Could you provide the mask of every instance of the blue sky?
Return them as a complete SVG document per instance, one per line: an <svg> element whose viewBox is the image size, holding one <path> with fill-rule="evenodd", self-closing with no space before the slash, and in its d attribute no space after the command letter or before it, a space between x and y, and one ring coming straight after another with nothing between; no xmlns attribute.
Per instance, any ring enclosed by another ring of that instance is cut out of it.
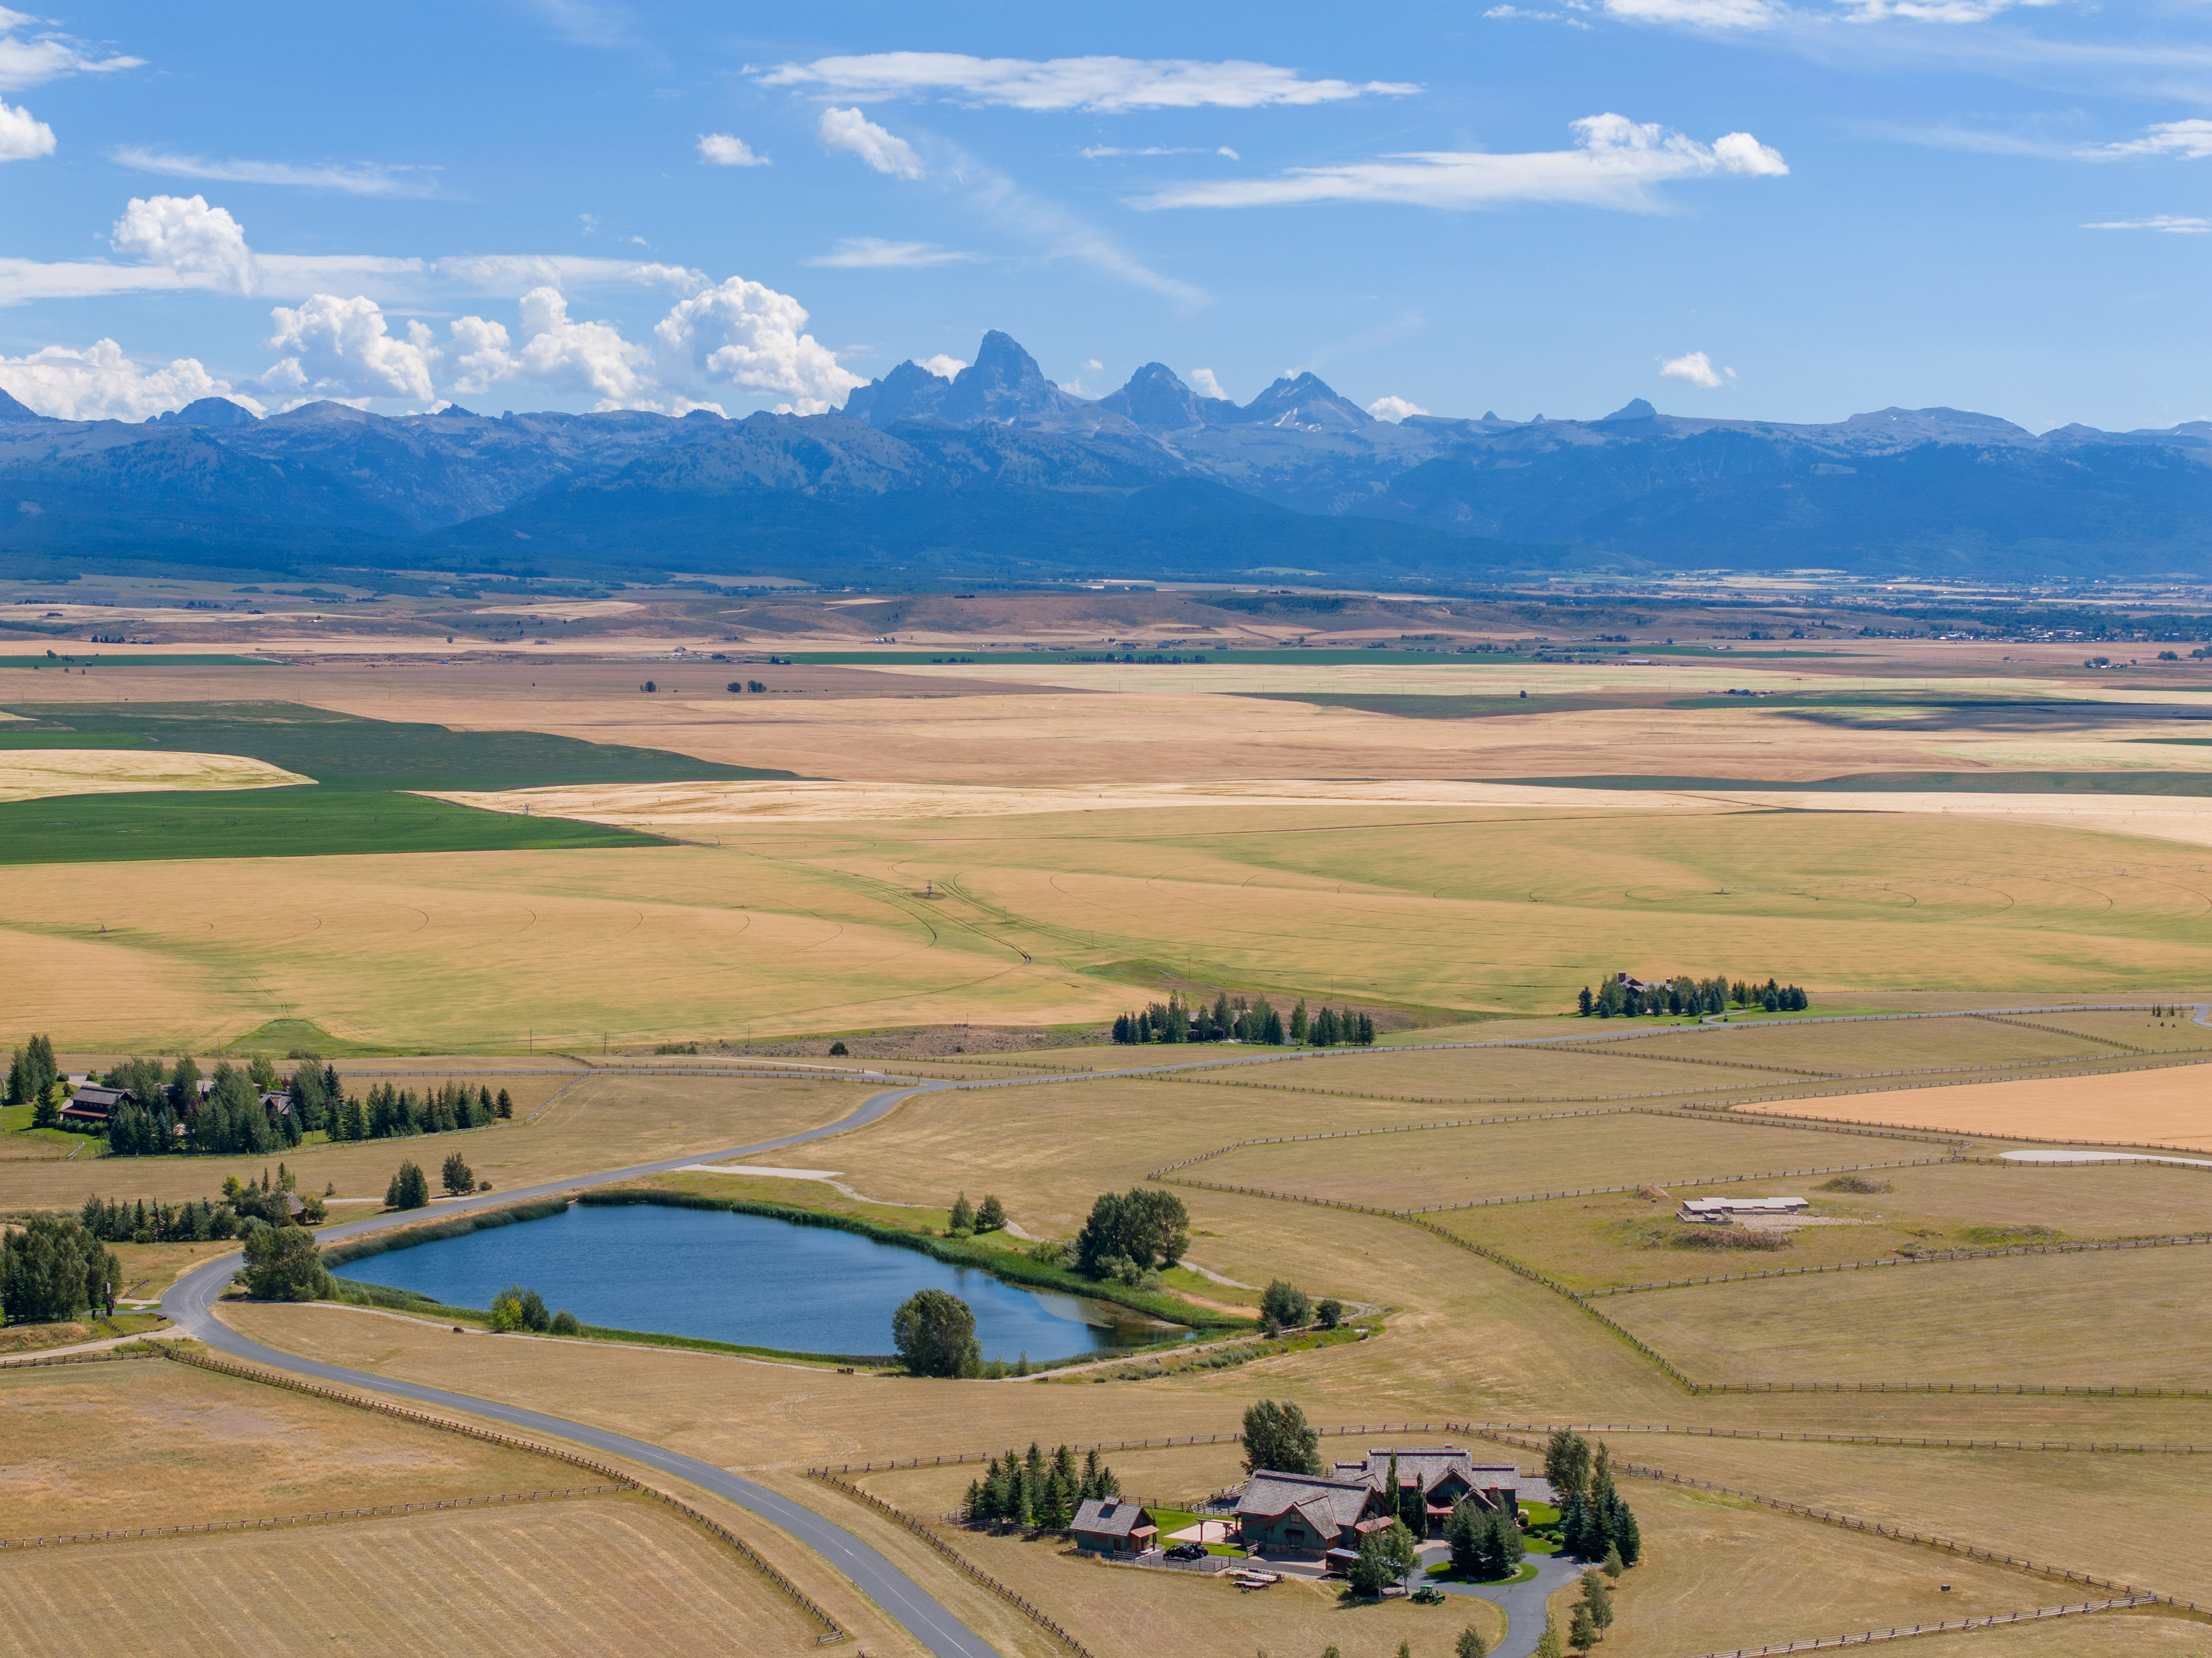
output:
<svg viewBox="0 0 2212 1658"><path fill-rule="evenodd" d="M987 327L1011 331L1063 386L1097 397L1151 359L1239 401L1304 367L1382 412L1594 417L1641 395L1669 412L1815 421L1893 404L1978 408L2029 425L2161 426L2209 416L2207 274L2212 247L2212 6L2204 0L1540 0L1325 7L1272 4L653 6L550 0L306 8L234 0L219 8L76 3L50 15L0 13L0 383L46 413L137 418L215 390L271 411L320 395L394 413L451 398L477 409L823 409L905 357L965 361Z"/></svg>

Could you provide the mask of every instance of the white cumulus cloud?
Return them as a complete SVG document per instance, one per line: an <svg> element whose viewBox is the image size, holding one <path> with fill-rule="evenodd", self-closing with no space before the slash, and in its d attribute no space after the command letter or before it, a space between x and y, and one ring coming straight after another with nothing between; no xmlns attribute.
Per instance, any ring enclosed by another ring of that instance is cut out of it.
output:
<svg viewBox="0 0 2212 1658"><path fill-rule="evenodd" d="M449 324L450 343L428 353L433 367L448 380L448 390L463 394L477 394L487 389L494 381L513 378L520 370L520 360L511 353L509 335L503 325L470 314L454 319Z"/></svg>
<svg viewBox="0 0 2212 1658"><path fill-rule="evenodd" d="M1210 398L1225 399L1228 394L1223 390L1214 372L1209 368L1196 368L1189 372L1188 384L1200 396Z"/></svg>
<svg viewBox="0 0 2212 1658"><path fill-rule="evenodd" d="M52 126L35 118L27 109L9 106L0 100L0 161L33 159L52 154L58 145Z"/></svg>
<svg viewBox="0 0 2212 1658"><path fill-rule="evenodd" d="M1453 210L1483 209L1515 202L1556 202L1626 210L1650 210L1651 185L1717 174L1782 176L1790 171L1781 155L1747 133L1728 133L1708 146L1655 124L1637 124L1618 114L1606 113L1574 121L1576 149L1537 153L1420 152L1387 156L1373 161L1296 169L1267 179L1230 180L1174 186L1133 201L1138 208L1229 207L1335 201L1385 202Z"/></svg>
<svg viewBox="0 0 2212 1658"><path fill-rule="evenodd" d="M1401 422L1412 416L1426 416L1430 411L1406 399L1394 395L1380 398L1366 406L1366 412L1377 420L1390 422Z"/></svg>
<svg viewBox="0 0 2212 1658"><path fill-rule="evenodd" d="M520 309L526 339L518 371L523 377L551 389L592 395L599 410L662 407L662 397L652 371L651 350L625 340L614 325L604 322L576 322L568 319L566 298L556 288L543 286L522 295Z"/></svg>
<svg viewBox="0 0 2212 1658"><path fill-rule="evenodd" d="M2147 230L2172 234L2212 234L2212 221L2207 218L2164 215L2139 219L2088 223L2081 228L2104 230Z"/></svg>
<svg viewBox="0 0 2212 1658"><path fill-rule="evenodd" d="M277 307L270 312L275 331L265 343L283 355L261 379L273 391L337 398L376 396L405 398L426 403L434 396L430 363L432 333L421 321L410 322L407 339L392 337L380 307L370 298L315 295L297 308Z"/></svg>
<svg viewBox="0 0 2212 1658"><path fill-rule="evenodd" d="M50 30L28 39L19 38L21 32L43 21L36 16L0 7L0 91L17 91L76 73L106 73L140 66L144 59L118 55L103 59L90 57L78 43Z"/></svg>
<svg viewBox="0 0 2212 1658"><path fill-rule="evenodd" d="M197 359L178 359L161 367L147 367L127 357L114 340L102 337L83 351L52 345L22 358L0 358L0 386L38 412L64 419L140 421L208 396L226 396L260 414L264 406L252 398L234 392L228 382L210 376Z"/></svg>
<svg viewBox="0 0 2212 1658"><path fill-rule="evenodd" d="M809 258L804 262L813 266L855 269L923 268L958 262L973 262L980 257L973 253L945 249L928 243L887 240L875 238L840 239L830 252Z"/></svg>
<svg viewBox="0 0 2212 1658"><path fill-rule="evenodd" d="M263 276L240 224L226 210L210 207L202 195L187 197L167 196L131 199L111 232L111 243L118 252L173 272L184 285L212 288L245 295L260 288Z"/></svg>
<svg viewBox="0 0 2212 1658"><path fill-rule="evenodd" d="M2112 159L2135 156L2169 156L2181 160L2195 160L2212 156L2212 119L2196 118L2151 125L2142 138L2085 147L2076 153L2091 159Z"/></svg>
<svg viewBox="0 0 2212 1658"><path fill-rule="evenodd" d="M730 134L711 133L699 135L696 148L702 161L708 164L727 167L751 167L769 165L769 159L752 150L742 139Z"/></svg>
<svg viewBox="0 0 2212 1658"><path fill-rule="evenodd" d="M866 118L858 108L839 109L833 106L823 110L818 127L818 141L826 150L852 153L872 168L883 173L911 180L923 178L927 168L908 143Z"/></svg>
<svg viewBox="0 0 2212 1658"><path fill-rule="evenodd" d="M1705 389L1717 389L1724 385L1723 374L1733 378L1733 370L1717 371L1705 351L1696 351L1662 361L1659 372L1662 377L1676 380Z"/></svg>
<svg viewBox="0 0 2212 1658"><path fill-rule="evenodd" d="M968 361L944 354L939 354L916 360L919 365L936 377L951 380L969 366Z"/></svg>
<svg viewBox="0 0 2212 1658"><path fill-rule="evenodd" d="M1248 61L1149 60L1104 56L1036 60L982 58L951 53L901 52L817 58L810 64L785 64L758 76L763 85L799 87L858 100L939 94L963 101L1039 111L1119 112L1143 108L1250 107L1323 104L1370 95L1408 96L1422 89L1412 83L1304 79L1297 70Z"/></svg>
<svg viewBox="0 0 2212 1658"><path fill-rule="evenodd" d="M663 371L780 398L778 410L816 415L842 404L848 392L866 382L837 363L835 353L803 331L809 314L795 298L741 277L735 277L675 305L653 331Z"/></svg>

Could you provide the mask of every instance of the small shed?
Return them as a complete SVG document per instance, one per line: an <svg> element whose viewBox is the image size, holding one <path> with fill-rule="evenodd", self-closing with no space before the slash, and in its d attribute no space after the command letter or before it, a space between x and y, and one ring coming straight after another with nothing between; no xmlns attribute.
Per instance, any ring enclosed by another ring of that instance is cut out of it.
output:
<svg viewBox="0 0 2212 1658"><path fill-rule="evenodd" d="M1141 1505L1120 1497L1085 1499L1073 1521L1073 1532L1079 1549L1099 1554L1132 1556L1146 1552L1155 1546L1159 1533L1150 1515Z"/></svg>
<svg viewBox="0 0 2212 1658"><path fill-rule="evenodd" d="M1734 1217L1784 1217L1802 1213L1810 1206L1808 1199L1801 1196L1752 1198L1695 1198L1684 1200L1677 1214L1677 1219L1690 1223L1724 1225L1730 1224Z"/></svg>

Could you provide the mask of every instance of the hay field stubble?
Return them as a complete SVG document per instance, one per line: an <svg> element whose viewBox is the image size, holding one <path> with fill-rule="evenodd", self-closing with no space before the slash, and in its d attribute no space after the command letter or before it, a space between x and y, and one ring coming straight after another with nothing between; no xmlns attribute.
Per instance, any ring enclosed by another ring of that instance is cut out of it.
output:
<svg viewBox="0 0 2212 1658"><path fill-rule="evenodd" d="M82 1556L27 1555L0 1561L0 1604L8 1609L8 1649L40 1658L154 1649L199 1653L295 1649L305 1643L346 1650L490 1655L658 1654L719 1642L755 1653L812 1652L818 1629L787 1598L724 1546L645 1498L604 1497L485 1510L374 1518L265 1533L120 1542Z"/></svg>
<svg viewBox="0 0 2212 1658"><path fill-rule="evenodd" d="M2212 1291L2205 1274L2212 1244L1931 1263L1901 1268L1674 1289L1608 1299L1604 1310L1702 1382L1958 1382L2203 1390L2212 1363Z"/></svg>
<svg viewBox="0 0 2212 1658"><path fill-rule="evenodd" d="M579 1471L545 1458L180 1363L148 1359L67 1367L0 1370L0 1408L10 1427L0 1455L0 1488L6 1491L4 1533L10 1539L93 1530L180 1525L595 1484Z"/></svg>
<svg viewBox="0 0 2212 1658"><path fill-rule="evenodd" d="M1822 1117L1933 1129L1966 1135L2086 1141L2094 1144L2174 1148L2188 1153L2212 1154L2212 1099L2208 1099L2205 1072L2197 1065L2179 1065L2103 1076L1972 1084L1951 1088L1870 1092L1838 1099L1767 1102L1737 1108L1776 1116Z"/></svg>

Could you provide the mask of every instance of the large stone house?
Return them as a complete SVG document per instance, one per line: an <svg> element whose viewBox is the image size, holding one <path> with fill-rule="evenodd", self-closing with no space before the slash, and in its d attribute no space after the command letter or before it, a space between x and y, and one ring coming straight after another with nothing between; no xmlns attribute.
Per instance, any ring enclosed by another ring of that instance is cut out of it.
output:
<svg viewBox="0 0 2212 1658"><path fill-rule="evenodd" d="M1332 1550L1356 1551L1365 1534L1385 1527L1417 1497L1425 1518L1425 1535L1440 1536L1455 1503L1468 1497L1488 1509L1527 1500L1550 1502L1553 1494L1545 1480L1522 1477L1515 1465L1478 1464L1466 1450L1447 1448L1370 1448L1361 1460L1337 1461L1328 1476L1307 1476L1265 1472L1253 1475L1238 1500L1237 1515L1246 1545L1273 1552L1322 1554ZM1396 1461L1401 1500L1395 1503L1386 1493L1393 1458Z"/></svg>

